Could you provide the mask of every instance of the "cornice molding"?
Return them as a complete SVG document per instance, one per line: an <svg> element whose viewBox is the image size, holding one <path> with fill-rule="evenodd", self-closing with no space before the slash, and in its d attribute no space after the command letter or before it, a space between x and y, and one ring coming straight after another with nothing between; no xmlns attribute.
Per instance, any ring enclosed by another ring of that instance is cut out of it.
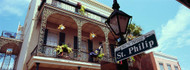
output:
<svg viewBox="0 0 190 70"><path fill-rule="evenodd" d="M73 67L79 66L87 68L97 69L101 69L100 68L101 65L99 64L86 62L76 61L64 59L54 58L45 57L37 56L32 56L27 65L28 65L28 69L30 69L36 64L34 63L40 62L38 63L51 64L58 65L71 66L75 66Z"/></svg>
<svg viewBox="0 0 190 70"><path fill-rule="evenodd" d="M162 53L157 52L153 52L154 55L158 57L161 57L162 59L162 57L170 60L177 61L177 57L176 57Z"/></svg>
<svg viewBox="0 0 190 70"><path fill-rule="evenodd" d="M112 13L111 12L114 10L112 8L99 2L95 0L80 0L86 3L90 4L97 7L107 11L108 12Z"/></svg>

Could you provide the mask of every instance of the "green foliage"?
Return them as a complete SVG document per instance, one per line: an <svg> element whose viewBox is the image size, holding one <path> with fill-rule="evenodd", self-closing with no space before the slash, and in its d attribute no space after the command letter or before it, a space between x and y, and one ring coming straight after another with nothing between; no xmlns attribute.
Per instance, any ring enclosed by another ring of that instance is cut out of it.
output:
<svg viewBox="0 0 190 70"><path fill-rule="evenodd" d="M131 23L133 24L129 24L128 28L127 32L128 31L127 39L128 37L131 41L134 37L135 38L139 36L143 34L140 33L142 32L142 28L141 27L136 25L137 24Z"/></svg>
<svg viewBox="0 0 190 70"><path fill-rule="evenodd" d="M133 40L134 38L138 38L137 37L142 35L141 32L142 32L142 28L141 27L136 25L137 24L131 23L133 24L129 24L128 28L127 32L128 30L127 41ZM130 57L129 60L131 62L135 62L135 61L134 57Z"/></svg>
<svg viewBox="0 0 190 70"><path fill-rule="evenodd" d="M99 59L103 58L104 54L105 53L100 53L99 55L98 53L98 58L101 58Z"/></svg>
<svg viewBox="0 0 190 70"><path fill-rule="evenodd" d="M58 45L56 49L55 47L55 51L59 53L58 54L65 52L71 53L72 52L72 48L71 48L66 44L64 44L60 46Z"/></svg>
<svg viewBox="0 0 190 70"><path fill-rule="evenodd" d="M80 14L83 15L85 14L85 8L82 4L80 11Z"/></svg>
<svg viewBox="0 0 190 70"><path fill-rule="evenodd" d="M134 62L135 62L135 60L133 56L129 58L131 59L130 60Z"/></svg>

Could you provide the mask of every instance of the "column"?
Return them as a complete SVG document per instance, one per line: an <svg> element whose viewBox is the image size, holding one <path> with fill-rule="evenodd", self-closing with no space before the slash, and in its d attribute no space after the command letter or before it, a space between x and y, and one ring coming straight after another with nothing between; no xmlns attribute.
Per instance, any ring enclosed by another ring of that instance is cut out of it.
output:
<svg viewBox="0 0 190 70"><path fill-rule="evenodd" d="M82 39L82 27L81 23L78 27L78 50L80 51Z"/></svg>
<svg viewBox="0 0 190 70"><path fill-rule="evenodd" d="M39 64L41 63L36 63L36 70L39 70Z"/></svg>
<svg viewBox="0 0 190 70"><path fill-rule="evenodd" d="M41 25L39 34L39 38L37 50L37 55L42 55L40 54L44 53L43 41L44 37L45 30L46 26L46 22L47 18L43 16L45 16L45 14L43 14L42 17L41 21Z"/></svg>
<svg viewBox="0 0 190 70"><path fill-rule="evenodd" d="M58 13L57 12L53 10L48 8L44 8L43 12L40 14L42 15L41 18L41 25L39 35L38 45L37 50L37 55L43 55L44 52L45 54L45 47L43 45L44 41L43 41L46 27L47 22L47 18L50 17L48 16L54 13Z"/></svg>
<svg viewBox="0 0 190 70"><path fill-rule="evenodd" d="M108 33L109 33L106 29L105 36L106 48L107 54L109 59L110 55L110 53L109 48L110 50L109 45Z"/></svg>

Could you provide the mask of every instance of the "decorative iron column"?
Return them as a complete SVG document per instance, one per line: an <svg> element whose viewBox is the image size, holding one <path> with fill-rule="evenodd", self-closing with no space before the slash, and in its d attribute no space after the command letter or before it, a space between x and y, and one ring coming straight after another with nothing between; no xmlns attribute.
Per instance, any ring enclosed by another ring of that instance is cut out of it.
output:
<svg viewBox="0 0 190 70"><path fill-rule="evenodd" d="M78 55L83 55L79 52L81 52L81 48L82 44L81 46L82 42L82 25L86 23L88 21L82 20L82 19L71 16L71 17L76 23L78 27L78 53L79 51ZM76 58L80 60L81 57Z"/></svg>
<svg viewBox="0 0 190 70"><path fill-rule="evenodd" d="M108 61L110 57L109 44L109 38L108 40L109 29L105 28L105 36L106 48L108 59Z"/></svg>
<svg viewBox="0 0 190 70"><path fill-rule="evenodd" d="M103 31L105 35L105 42L106 46L104 47L106 47L105 51L106 49L107 59L110 60L107 58L110 58L109 45L109 38L108 40L109 29L108 28L103 26L99 26Z"/></svg>
<svg viewBox="0 0 190 70"><path fill-rule="evenodd" d="M80 70L81 66L78 66L78 70Z"/></svg>
<svg viewBox="0 0 190 70"><path fill-rule="evenodd" d="M41 17L41 25L39 35L38 45L37 50L37 55L43 55L43 54L45 51L44 52L45 48L43 47L44 39L43 41L44 37L45 31L48 17L52 14L55 13L57 13L53 10L45 7L43 10L44 11L40 14L42 14Z"/></svg>
<svg viewBox="0 0 190 70"><path fill-rule="evenodd" d="M80 22L78 25L78 53L79 51L78 55L83 55L79 52L81 52L81 48L82 38L82 26ZM80 57L78 57L76 58L80 60Z"/></svg>
<svg viewBox="0 0 190 70"><path fill-rule="evenodd" d="M46 15L48 14L47 11L49 11L44 8L43 12L42 13L41 19L41 23L39 35L39 38L37 51L37 55L42 55L40 54L44 53L44 49L43 45L44 41L43 41L46 27L46 23L47 19L48 16Z"/></svg>
<svg viewBox="0 0 190 70"><path fill-rule="evenodd" d="M36 70L39 70L39 64L41 63L36 63Z"/></svg>

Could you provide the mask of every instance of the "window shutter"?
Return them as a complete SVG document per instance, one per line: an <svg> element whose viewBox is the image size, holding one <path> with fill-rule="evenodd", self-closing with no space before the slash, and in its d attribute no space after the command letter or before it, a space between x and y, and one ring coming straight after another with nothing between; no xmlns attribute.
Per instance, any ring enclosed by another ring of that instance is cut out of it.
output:
<svg viewBox="0 0 190 70"><path fill-rule="evenodd" d="M48 43L47 42L48 30L49 29L45 29L44 41L44 44Z"/></svg>
<svg viewBox="0 0 190 70"><path fill-rule="evenodd" d="M78 49L78 37L76 36L74 36L74 49Z"/></svg>
<svg viewBox="0 0 190 70"><path fill-rule="evenodd" d="M110 44L110 48L112 57L116 56L114 54L114 45L112 44Z"/></svg>
<svg viewBox="0 0 190 70"><path fill-rule="evenodd" d="M88 52L90 52L88 53L93 52L93 44L92 40L88 40ZM93 62L93 60L92 56L89 56L89 62Z"/></svg>
<svg viewBox="0 0 190 70"><path fill-rule="evenodd" d="M76 36L74 36L74 50L75 48L74 52L74 56L76 59L78 55L78 51L75 49L78 49L78 37Z"/></svg>
<svg viewBox="0 0 190 70"><path fill-rule="evenodd" d="M102 45L102 42L99 42L99 45Z"/></svg>
<svg viewBox="0 0 190 70"><path fill-rule="evenodd" d="M93 44L92 40L88 40L88 52L93 52Z"/></svg>
<svg viewBox="0 0 190 70"><path fill-rule="evenodd" d="M60 32L59 37L59 45L65 44L65 33Z"/></svg>

